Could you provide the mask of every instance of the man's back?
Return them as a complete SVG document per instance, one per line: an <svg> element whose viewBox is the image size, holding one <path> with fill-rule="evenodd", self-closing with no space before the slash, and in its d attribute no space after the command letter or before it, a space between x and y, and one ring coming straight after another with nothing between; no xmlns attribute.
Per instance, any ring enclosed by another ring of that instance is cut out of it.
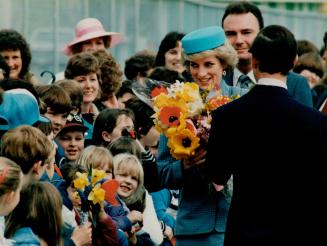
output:
<svg viewBox="0 0 327 246"><path fill-rule="evenodd" d="M319 153L327 148L326 142L327 136L327 118L318 112L293 100L285 89L278 87L257 85L250 92L239 99L217 110L212 119L219 121L219 129L213 125L210 138L213 145L208 145L208 162L218 164L211 167L210 172L214 177L214 183L223 184L233 173L234 185L234 192L229 215L225 240L225 245L280 245L284 242L297 242L320 239L326 240L322 231L327 221L325 199L323 195L327 176L323 171L323 164L319 158ZM234 156L232 161L221 160L217 162L217 154L213 149L222 151L225 156ZM234 149L225 147L231 144L237 147L237 156ZM229 131L229 129L239 129L236 131Z"/></svg>
<svg viewBox="0 0 327 246"><path fill-rule="evenodd" d="M234 246L243 245L327 245L327 239L325 231L327 219L325 192L327 175L324 171L323 162L321 158L327 147L327 117L319 112L296 101L290 94L290 87L298 88L296 83L286 86L286 82L289 78L290 71L293 67L297 49L295 37L287 28L277 25L271 25L261 29L250 46L249 52L252 56L251 63L257 83L246 95L216 110L213 116L207 153L206 170L210 179L217 184L225 184L231 175L233 175L233 195L227 225L225 244ZM223 22L225 31L229 28L227 20L231 21L234 16L228 13L240 14L240 10L247 9L254 15L261 11L255 6L244 1L229 5L225 14L226 18ZM218 149L226 156L234 157L232 161L217 160L217 154ZM250 70L244 71L238 66L240 71L247 74Z"/></svg>
<svg viewBox="0 0 327 246"><path fill-rule="evenodd" d="M305 77L302 76L293 72L289 72L287 76L287 85L288 91L293 98L305 105L313 108L313 104L311 91L308 83ZM233 85L233 73L232 71L228 73L224 76L224 78L225 82L229 85Z"/></svg>

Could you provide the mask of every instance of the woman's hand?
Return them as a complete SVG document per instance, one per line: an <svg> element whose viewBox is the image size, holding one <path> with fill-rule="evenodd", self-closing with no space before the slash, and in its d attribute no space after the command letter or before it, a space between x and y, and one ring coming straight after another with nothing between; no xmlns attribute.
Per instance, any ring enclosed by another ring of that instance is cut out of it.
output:
<svg viewBox="0 0 327 246"><path fill-rule="evenodd" d="M165 230L164 232L163 232L166 237L170 240L172 239L174 235L173 232L172 228L166 225Z"/></svg>
<svg viewBox="0 0 327 246"><path fill-rule="evenodd" d="M185 159L182 161L184 169L187 169L192 167L195 166L199 165L204 164L205 160L206 153L207 153L205 149L203 148L198 148L195 153L194 155L187 159Z"/></svg>

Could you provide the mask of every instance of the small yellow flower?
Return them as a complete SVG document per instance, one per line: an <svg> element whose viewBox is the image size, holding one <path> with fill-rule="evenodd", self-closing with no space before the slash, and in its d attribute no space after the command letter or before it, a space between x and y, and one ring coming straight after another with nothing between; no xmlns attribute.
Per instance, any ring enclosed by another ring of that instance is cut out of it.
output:
<svg viewBox="0 0 327 246"><path fill-rule="evenodd" d="M187 102L194 102L200 100L202 101L202 99L199 92L199 87L196 83L188 82L184 84L184 87L182 92L178 92L178 96Z"/></svg>
<svg viewBox="0 0 327 246"><path fill-rule="evenodd" d="M73 181L74 185L75 188L84 191L85 187L85 186L89 185L89 183L88 178L86 173L82 173L78 172L76 174L77 178Z"/></svg>
<svg viewBox="0 0 327 246"><path fill-rule="evenodd" d="M94 205L98 203L99 204L102 206L103 206L103 202L105 198L105 190L101 188L100 184L97 184L91 191L88 197L88 200L92 201Z"/></svg>
<svg viewBox="0 0 327 246"><path fill-rule="evenodd" d="M200 146L199 142L200 140L192 131L186 128L175 132L175 134L169 137L167 145L168 145L174 158L178 159L182 159L187 158L195 154L195 149Z"/></svg>
<svg viewBox="0 0 327 246"><path fill-rule="evenodd" d="M100 180L104 178L105 178L106 173L105 172L104 170L94 169L92 169L92 174L91 181L92 185L93 185Z"/></svg>

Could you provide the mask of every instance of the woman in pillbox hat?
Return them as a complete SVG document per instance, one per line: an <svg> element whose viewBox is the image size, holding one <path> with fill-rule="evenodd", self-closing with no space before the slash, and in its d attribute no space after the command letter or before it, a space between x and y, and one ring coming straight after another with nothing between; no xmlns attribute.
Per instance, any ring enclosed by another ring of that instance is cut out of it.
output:
<svg viewBox="0 0 327 246"><path fill-rule="evenodd" d="M204 176L201 169L196 166L205 160L205 151L201 148L196 149L194 157L184 160L176 160L171 156L169 148L167 146L168 138L161 134L159 142L157 163L158 167L159 177L163 185L168 188L180 189L179 204L177 214L175 230L176 245L208 245L223 246L227 216L229 207L229 203L226 196L228 189L221 191L224 187L213 184ZM217 26L210 26L204 28L198 29L187 34L181 40L184 53L184 59L186 66L193 78L195 82L204 93L206 100L219 95L230 96L238 94L241 91L235 91L222 80L222 76L225 69L232 68L237 64L237 54L226 38L223 29Z"/></svg>

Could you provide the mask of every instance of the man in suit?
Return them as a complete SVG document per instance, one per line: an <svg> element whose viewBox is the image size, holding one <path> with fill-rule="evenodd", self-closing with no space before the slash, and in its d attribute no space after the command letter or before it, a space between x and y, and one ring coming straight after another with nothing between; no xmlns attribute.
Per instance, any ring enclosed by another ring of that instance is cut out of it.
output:
<svg viewBox="0 0 327 246"><path fill-rule="evenodd" d="M210 180L219 185L224 185L233 174L233 195L229 212L225 237L225 246L249 245L253 246L288 245L327 245L326 229L327 221L326 186L327 174L324 170L325 162L319 159L327 149L327 117L319 112L296 101L289 93L286 88L286 77L293 64L296 54L296 42L292 33L284 27L275 25L261 29L249 51L252 55L252 62L253 70L257 83L249 92L240 98L219 108L213 113L212 126L207 151L207 157L204 168ZM238 155L234 153L235 148L231 149L230 145L237 146ZM228 160L223 158L228 155Z"/></svg>
<svg viewBox="0 0 327 246"><path fill-rule="evenodd" d="M259 30L263 28L264 24L263 18L260 9L255 5L245 1L235 2L228 5L222 18L222 26L228 39L238 53L239 62L237 66L233 71L229 71L224 78L227 84L239 87L252 87L256 82L252 69L252 56L248 51L252 44ZM287 87L289 92L295 99L304 104L311 107L313 107L311 91L306 78L293 72L289 72L287 76Z"/></svg>

